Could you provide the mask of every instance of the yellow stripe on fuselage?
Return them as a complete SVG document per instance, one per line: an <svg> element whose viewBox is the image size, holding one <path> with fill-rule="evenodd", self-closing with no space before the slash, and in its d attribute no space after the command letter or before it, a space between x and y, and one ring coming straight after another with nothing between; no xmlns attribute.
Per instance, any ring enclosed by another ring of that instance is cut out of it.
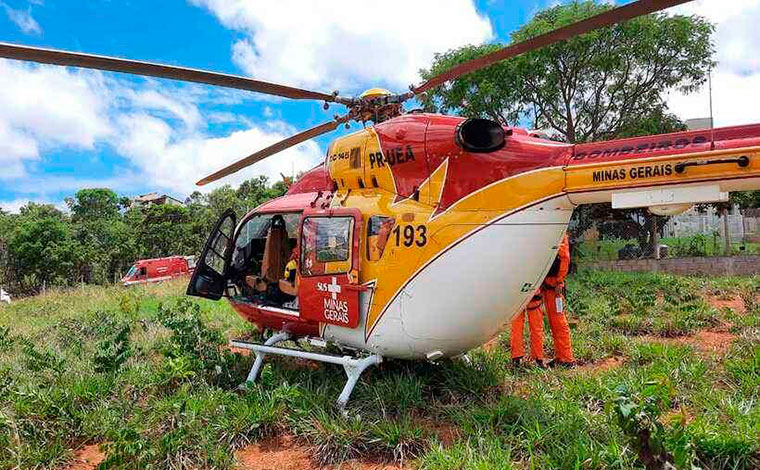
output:
<svg viewBox="0 0 760 470"><path fill-rule="evenodd" d="M724 150L629 160L605 162L567 166L566 171L567 175L566 192L573 193L664 185L686 184L695 182L728 180L738 178L747 178L760 176L760 147L750 147L752 148ZM750 160L748 167L742 168L735 163L725 163L687 167L682 173L676 173L676 165L680 163L697 162L736 158L746 155Z"/></svg>

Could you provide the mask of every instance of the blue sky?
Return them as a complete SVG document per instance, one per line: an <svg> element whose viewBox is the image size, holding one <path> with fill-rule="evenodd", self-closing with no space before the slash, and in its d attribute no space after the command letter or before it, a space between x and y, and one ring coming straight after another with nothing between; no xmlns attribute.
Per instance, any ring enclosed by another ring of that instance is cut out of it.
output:
<svg viewBox="0 0 760 470"><path fill-rule="evenodd" d="M432 53L464 44L506 40L510 32L551 1L517 0L463 0L420 2L393 0L382 2L347 0L305 2L293 0L264 1L232 0L108 0L0 0L0 41L125 57L245 75L329 92L336 88L349 95L379 84L399 91L416 79L416 70L429 64ZM58 204L80 187L107 186L126 196L157 190L183 198L193 190L193 182L208 173L300 129L319 124L343 109L337 107L325 113L320 103L287 101L253 94L114 74L45 67L0 60L0 206L12 211L28 200ZM724 65L716 79L722 92L719 123L750 122L754 117L730 88L759 85L751 39L757 36L750 20L759 16L758 0L733 0L729 9L716 0L699 0L682 11L707 15L719 23L719 38L729 45L718 51ZM223 182L233 184L259 174L275 175L305 169L319 161L331 137L326 136L263 162ZM689 117L703 115L706 98L698 96L673 98L673 108ZM729 32L738 29L747 33L742 37Z"/></svg>

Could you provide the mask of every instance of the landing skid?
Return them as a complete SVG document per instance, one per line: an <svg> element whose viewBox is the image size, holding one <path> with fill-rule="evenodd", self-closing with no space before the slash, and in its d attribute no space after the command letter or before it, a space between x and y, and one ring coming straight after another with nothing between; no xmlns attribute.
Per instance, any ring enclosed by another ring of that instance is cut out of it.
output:
<svg viewBox="0 0 760 470"><path fill-rule="evenodd" d="M348 356L340 356L279 347L273 345L292 338L288 333L282 332L274 335L262 344L231 340L232 347L252 350L257 356L245 383L241 384L238 388L245 389L247 382L255 382L260 371L265 355L271 354L294 357L323 362L342 365L347 375L347 381L337 401L338 408L343 409L348 401L358 380L363 372L370 366L379 364L383 361L380 355L372 355L359 359Z"/></svg>

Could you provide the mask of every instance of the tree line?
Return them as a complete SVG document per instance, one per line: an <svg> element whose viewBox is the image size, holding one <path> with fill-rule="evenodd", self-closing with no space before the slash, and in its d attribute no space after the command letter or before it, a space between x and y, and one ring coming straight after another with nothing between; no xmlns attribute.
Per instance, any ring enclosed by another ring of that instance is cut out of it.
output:
<svg viewBox="0 0 760 470"><path fill-rule="evenodd" d="M190 255L199 253L214 223L225 209L233 208L239 216L270 199L283 195L287 189L283 182L270 183L265 176L246 180L237 189L227 185L205 194L196 191L188 197L184 205L162 205L138 206L126 197L120 197L113 190L103 188L81 189L65 201L68 211L64 212L51 205L30 203L22 207L17 215L0 211L0 285L15 295L32 295L47 286L68 286L80 283L106 284L118 280L136 260L177 255Z"/></svg>
<svg viewBox="0 0 760 470"><path fill-rule="evenodd" d="M425 110L492 119L509 126L523 126L551 131L559 140L575 143L685 130L685 124L668 109L666 97L671 92L691 92L703 85L714 65L713 25L699 16L652 14L531 52L459 78L437 88L421 101ZM66 201L70 213L64 213L49 205L27 204L18 215L0 213L0 283L16 293L34 293L45 285L69 285L76 282L107 283L116 280L135 259L181 254L197 254L217 217L227 208L234 208L239 215L286 190L284 183L270 184L264 176L244 182L239 188L225 186L206 194L192 193L184 207L164 205L138 209L109 189L83 189ZM661 229L665 218L656 218L644 209L613 211L609 205L593 205L577 209L570 228L576 237L597 221L618 221L632 227L643 248L653 243L655 230ZM612 8L589 0L551 7L537 13L533 19L513 33L512 42L519 42ZM437 54L429 68L419 71L424 80L472 58L491 52L502 45L488 44L479 46L467 46ZM760 205L759 193L744 193L733 197L747 207Z"/></svg>

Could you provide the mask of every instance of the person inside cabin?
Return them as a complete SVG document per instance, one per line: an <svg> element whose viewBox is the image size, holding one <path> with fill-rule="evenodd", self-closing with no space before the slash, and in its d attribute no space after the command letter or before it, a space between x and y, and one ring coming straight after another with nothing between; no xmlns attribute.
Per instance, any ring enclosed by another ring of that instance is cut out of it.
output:
<svg viewBox="0 0 760 470"><path fill-rule="evenodd" d="M263 278L255 276L247 276L246 280L246 284L255 291L254 297L263 303L267 303L281 305L287 308L298 309L298 303L297 297L298 289L297 275L298 267L298 261L299 253L296 247L291 252L282 277L276 282L268 282Z"/></svg>

